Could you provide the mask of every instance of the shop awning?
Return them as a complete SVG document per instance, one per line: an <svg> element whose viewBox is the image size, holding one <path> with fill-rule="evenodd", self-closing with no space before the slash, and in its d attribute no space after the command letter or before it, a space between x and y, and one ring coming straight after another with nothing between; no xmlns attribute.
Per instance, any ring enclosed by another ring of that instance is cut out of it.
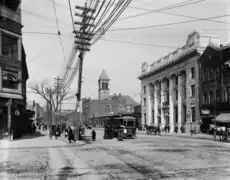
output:
<svg viewBox="0 0 230 180"><path fill-rule="evenodd" d="M230 113L223 113L219 115L215 118L215 119L217 123L230 124Z"/></svg>

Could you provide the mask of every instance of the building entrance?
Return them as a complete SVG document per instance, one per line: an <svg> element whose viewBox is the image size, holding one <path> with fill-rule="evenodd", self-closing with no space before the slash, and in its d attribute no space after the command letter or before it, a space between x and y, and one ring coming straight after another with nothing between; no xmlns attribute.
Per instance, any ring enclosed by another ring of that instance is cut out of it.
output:
<svg viewBox="0 0 230 180"><path fill-rule="evenodd" d="M2 134L6 132L8 132L8 124L7 111L7 107L5 106L1 106L0 109L0 134Z"/></svg>

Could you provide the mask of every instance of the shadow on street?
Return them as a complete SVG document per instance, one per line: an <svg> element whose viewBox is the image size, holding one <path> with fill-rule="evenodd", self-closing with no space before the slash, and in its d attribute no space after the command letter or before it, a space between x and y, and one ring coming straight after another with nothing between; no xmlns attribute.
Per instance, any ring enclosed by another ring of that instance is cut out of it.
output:
<svg viewBox="0 0 230 180"><path fill-rule="evenodd" d="M33 132L35 133L27 134L26 134L19 138L15 139L14 140L14 141L18 141L28 139L33 139L38 138L44 136L46 136L40 132Z"/></svg>

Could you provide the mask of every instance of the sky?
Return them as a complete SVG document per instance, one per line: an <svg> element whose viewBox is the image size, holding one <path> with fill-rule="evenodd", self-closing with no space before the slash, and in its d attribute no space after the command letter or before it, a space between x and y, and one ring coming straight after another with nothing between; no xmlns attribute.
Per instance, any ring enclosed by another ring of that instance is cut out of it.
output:
<svg viewBox="0 0 230 180"><path fill-rule="evenodd" d="M119 93L129 95L134 98L137 102L140 102L140 97L141 83L138 77L141 72L141 64L145 61L151 63L166 55L185 44L188 34L194 30L198 31L205 35L214 35L220 38L222 44L226 44L230 42L230 0L191 0L191 2L198 2L189 5L160 12L151 13L147 15L135 16L137 14L148 12L137 8L143 8L149 10L159 9L177 3L183 2L186 0L132 0L130 5L105 35L106 40L111 40L114 42L101 40L91 47L91 51L85 56L83 68L83 76L82 97L98 98L98 79L103 69L106 70L111 80L110 85L110 94ZM52 85L55 78L62 75L65 69L67 60L70 55L72 45L74 41L72 33L73 29L70 14L68 7L68 1L55 0L58 22L64 49L63 53L58 36L54 35L46 35L38 33L57 33L57 27L54 13L53 0L22 0L23 42L27 56L27 63L29 74L28 87L46 80ZM161 26L164 24L193 20L192 18L184 17L181 15L203 18L226 15L225 17L212 19L218 21L223 21L221 23L206 21L198 21L194 22ZM44 100L38 96L28 91L28 100L34 100L44 106ZM63 109L73 109L75 106L75 100L63 102ZM86 0L71 0L72 6L79 5L83 5ZM77 76L70 87L72 92L77 92ZM118 29L125 28L141 27L139 26L155 26L150 28L123 30ZM146 45L141 45L126 43L121 43L116 41L139 43ZM132 15L133 18L121 19ZM179 14L180 16L176 16L171 14ZM156 25L162 25L157 27Z"/></svg>

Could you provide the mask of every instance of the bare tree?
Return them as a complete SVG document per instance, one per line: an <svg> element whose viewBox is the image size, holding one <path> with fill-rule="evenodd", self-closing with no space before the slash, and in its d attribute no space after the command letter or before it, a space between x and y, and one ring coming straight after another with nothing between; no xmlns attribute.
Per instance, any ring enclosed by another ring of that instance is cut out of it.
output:
<svg viewBox="0 0 230 180"><path fill-rule="evenodd" d="M55 87L48 86L48 83L44 81L40 84L37 84L33 87L31 87L32 92L39 95L47 102L48 108L48 112L50 115L51 121L54 126L55 122L55 114L56 114L61 103L66 100L70 100L74 98L75 96L75 94L71 94L69 90L63 89L65 90L59 89L58 89ZM57 100L57 96L59 96L59 97Z"/></svg>

